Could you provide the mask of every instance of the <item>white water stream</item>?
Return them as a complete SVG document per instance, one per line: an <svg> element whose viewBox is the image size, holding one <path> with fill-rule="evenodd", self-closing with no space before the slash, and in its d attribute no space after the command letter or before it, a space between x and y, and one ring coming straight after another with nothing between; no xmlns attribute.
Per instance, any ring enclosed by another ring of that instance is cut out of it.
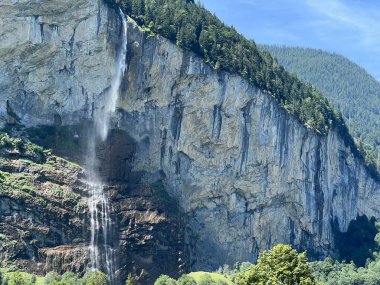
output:
<svg viewBox="0 0 380 285"><path fill-rule="evenodd" d="M103 107L97 109L94 113L94 128L88 142L88 153L86 162L88 174L88 188L89 194L88 205L90 213L90 218L91 236L89 249L90 255L91 269L95 271L104 271L108 276L111 285L115 284L116 260L115 251L112 245L112 238L113 226L110 214L110 209L109 200L104 190L104 185L99 173L99 164L96 154L96 146L97 142L104 142L107 138L110 118L116 107L116 103L119 96L119 89L126 69L127 37L127 24L125 16L120 9L120 16L122 20L122 40L116 61L115 73L112 79L110 88L107 92Z"/></svg>

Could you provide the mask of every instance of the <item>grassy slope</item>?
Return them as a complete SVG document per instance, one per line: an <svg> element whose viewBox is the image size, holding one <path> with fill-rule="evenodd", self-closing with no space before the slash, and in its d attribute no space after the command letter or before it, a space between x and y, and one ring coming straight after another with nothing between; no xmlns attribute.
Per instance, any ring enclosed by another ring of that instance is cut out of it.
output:
<svg viewBox="0 0 380 285"><path fill-rule="evenodd" d="M193 272L189 274L188 275L196 280L197 283L199 283L202 279L203 278L208 275L209 276L215 281L224 282L229 285L233 285L232 281L225 277L224 275L216 273L211 273L199 271L200 272Z"/></svg>

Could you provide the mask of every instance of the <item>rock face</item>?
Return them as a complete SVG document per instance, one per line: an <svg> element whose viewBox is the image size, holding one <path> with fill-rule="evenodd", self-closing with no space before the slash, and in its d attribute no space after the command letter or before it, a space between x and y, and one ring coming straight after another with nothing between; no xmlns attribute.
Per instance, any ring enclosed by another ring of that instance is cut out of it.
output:
<svg viewBox="0 0 380 285"><path fill-rule="evenodd" d="M213 269L222 263L232 263L238 260L254 260L258 252L281 242L295 245L298 249L308 249L311 254L318 257L335 253L333 224L338 225L340 231L346 231L350 221L361 215L379 217L380 185L369 176L359 159L355 158L336 132L332 131L326 136L321 136L305 127L278 107L274 99L237 76L214 72L199 59L161 38L147 39L135 28L130 30L129 68L126 88L120 101L121 112L120 127L128 130L131 136L140 142L139 159L135 160L134 168L152 172L162 170L167 187L179 201L188 218L188 222L197 238L192 241L192 264L195 269Z"/></svg>
<svg viewBox="0 0 380 285"><path fill-rule="evenodd" d="M0 53L0 76L1 98L3 102L0 110L3 121L10 120L10 111L15 110L19 120L25 125L50 124L61 120L56 115L68 117L71 122L77 122L84 117L91 115L94 96L98 101L109 85L113 70L114 59L119 37L121 36L120 23L117 13L108 9L98 0L61 1L57 0L36 2L27 0L17 1L5 0L0 3L1 38ZM10 102L7 106L6 99Z"/></svg>
<svg viewBox="0 0 380 285"><path fill-rule="evenodd" d="M33 140L53 150L59 155L81 164L85 161L86 130L90 129L84 122L90 120L95 108L103 107L103 98L109 87L114 71L115 57L121 37L121 23L118 12L108 8L100 1L74 1L48 0L37 3L28 1L1 1L0 6L0 90L0 125L21 123L28 127L40 125L54 125L56 129L47 131L39 130L37 135L29 135ZM120 280L126 279L126 274L133 273L141 284L151 284L161 274L177 275L185 269L184 240L178 209L159 182L159 175L154 180L142 181L143 172L133 171L131 165L136 149L136 142L123 132L112 132L106 144L98 147L102 167L101 172L112 201L112 217L115 224L114 244L118 246L118 259ZM70 205L63 206L62 198L47 204L52 211L64 210L79 220L79 230L75 231L67 220L61 221L61 216L45 213L46 219L39 218L44 209L34 207L35 203L16 197L12 200L0 189L1 203L0 222L0 234L6 234L3 245L0 240L0 260L9 262L30 271L39 268L33 273L44 273L54 270L60 272L68 270L82 273L87 269L88 255L89 229L85 214L76 216ZM18 221L9 220L20 212L26 224L29 218L43 230L57 237L51 242L37 233L26 239L16 234ZM22 248L13 252L13 247L1 248L5 244L12 246L12 241ZM34 239L40 241L35 247L28 243ZM59 183L70 189L71 181ZM56 234L56 223L61 227L60 235ZM78 199L86 199L87 193L83 192ZM46 191L53 190L48 184ZM80 238L74 242L73 237ZM37 190L39 185L33 185ZM48 202L49 196L44 196Z"/></svg>
<svg viewBox="0 0 380 285"><path fill-rule="evenodd" d="M340 231L346 231L350 221L363 214L380 218L380 184L370 177L361 161L355 157L334 129L326 136L321 136L304 126L279 107L271 96L237 76L224 73L217 73L192 54L184 51L161 37L147 38L131 20L128 25L128 70L123 81L118 110L110 123L123 134L111 144L102 147L111 167L101 173L109 180L113 212L118 224L120 252L129 252L129 258L120 258L121 268L141 272L135 268L161 266L173 274L181 268L211 270L225 263L247 260L254 261L259 251L279 243L289 243L318 257L336 253L334 243L334 225L338 225ZM42 124L73 125L85 119L91 119L93 108L101 108L103 95L110 85L121 27L117 13L100 2L88 0L43 1L43 4L33 5L33 1L25 0L20 2L4 1L0 4L1 37L0 52L0 115L2 122L19 123L30 126ZM153 184L160 179L172 197L176 198L186 218L186 225L174 222L159 212L170 206L169 199L162 205L157 198L161 184ZM158 257L165 252L170 252L170 260L165 265ZM125 147L111 147L127 138ZM183 237L180 228L186 229L187 237ZM178 236L167 232L179 230ZM161 246L154 247L156 238ZM127 180L129 187L122 186Z"/></svg>
<svg viewBox="0 0 380 285"><path fill-rule="evenodd" d="M46 156L42 162L34 156L26 155L12 148L4 148L3 143L0 149L0 251L0 266L4 268L15 264L20 268L38 274L55 270L59 272L71 271L79 273L84 271L88 262L87 235L88 228L84 227L87 214L87 205L84 193L86 189L83 179L83 172L80 167L55 156Z"/></svg>

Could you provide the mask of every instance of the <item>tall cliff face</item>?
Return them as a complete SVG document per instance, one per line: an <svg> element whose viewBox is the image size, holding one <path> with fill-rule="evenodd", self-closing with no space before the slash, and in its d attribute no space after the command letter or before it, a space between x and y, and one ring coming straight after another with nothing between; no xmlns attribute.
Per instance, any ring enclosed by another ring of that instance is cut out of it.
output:
<svg viewBox="0 0 380 285"><path fill-rule="evenodd" d="M336 132L332 131L326 136L321 136L306 128L277 105L274 99L237 76L214 72L199 59L163 39L147 39L131 27L129 39L131 43L128 75L125 92L120 101L121 112L120 123L140 144L139 155L135 162L135 168L152 172L162 170L166 183L189 217L188 222L196 237L194 241L195 268L213 268L220 263L254 259L258 252L280 242L293 244L300 249L306 249L318 256L334 253L334 226L338 225L340 231L346 231L349 224L358 214L379 217L379 202L380 186L367 173L361 162L355 158Z"/></svg>
<svg viewBox="0 0 380 285"><path fill-rule="evenodd" d="M57 154L85 166L85 160L89 123L96 108L103 108L105 95L110 86L115 70L116 53L121 43L121 20L118 12L108 8L100 1L28 1L1 1L0 6L0 90L0 125L11 124L20 124L30 127L41 125L53 125L55 130L48 127L34 129L29 135L32 140L53 150ZM118 273L123 281L128 273L138 276L141 284L152 284L161 273L173 275L179 274L185 266L183 233L177 207L169 198L159 180L142 181L143 172L133 171L131 164L136 150L136 142L122 130L111 131L106 143L98 146L98 157L102 167L100 171L106 184L105 189L112 202L111 216L115 225L114 244L118 245ZM45 178L44 173L36 173L35 168L15 167L9 175L16 178L32 172L38 178L31 180L31 187L37 191L37 197L47 201L46 209L36 206L39 200L26 200L19 196L24 193L15 187L9 194L0 186L0 262L2 267L15 264L22 269L41 274L53 270L61 273L68 270L82 273L86 270L89 259L88 247L90 238L89 225L89 215L87 211L78 216L64 197L50 197L49 193L54 191L55 184L40 185L40 176ZM69 194L75 190L76 180L66 176L68 180L56 182ZM88 195L85 188L85 177L80 177L83 189L78 199L82 199L85 206ZM13 154L13 164L24 166L23 158ZM9 171L5 162L0 160L0 170ZM77 224L71 224L75 217ZM34 226L28 229L31 222ZM22 236L16 233L21 230ZM2 149L0 145L0 159Z"/></svg>
<svg viewBox="0 0 380 285"><path fill-rule="evenodd" d="M356 159L336 132L332 131L326 136L321 136L308 129L277 106L274 99L237 76L224 73L217 73L192 54L184 51L161 37L147 38L131 20L128 24L128 48L127 55L128 71L124 77L118 111L111 122L115 128L123 131L136 148L127 164L123 158L117 168L122 174L140 173L139 180L149 183L161 178L171 195L177 199L186 217L188 264L193 269L212 269L225 263L255 259L258 252L280 242L293 244L300 249L307 249L318 256L334 253L334 227L339 226L339 231L345 231L350 221L360 215L380 217L380 185L369 176L360 160ZM120 33L120 22L115 12L100 2L88 0L45 1L35 6L32 1L26 0L16 3L11 1L0 4L1 37L0 52L0 116L3 123L18 121L24 125L55 124L72 125L91 117L93 108L102 108L102 96L109 87ZM126 222L144 217L143 212L155 211L154 204L144 203L138 215L130 208L119 211L121 206L115 203L113 211L134 216L120 219L124 225L124 233L134 230ZM121 233L120 244L125 247L134 242ZM137 200L147 193L134 188L132 196ZM118 159L130 151L128 145L118 150ZM108 153L113 153L116 149L111 147ZM129 198L129 207L135 203ZM182 266L174 262L169 266ZM158 250L165 251L165 245Z"/></svg>
<svg viewBox="0 0 380 285"><path fill-rule="evenodd" d="M0 79L2 104L1 109L2 121L9 119L5 114L14 108L22 123L27 125L48 124L54 120L54 114L67 117L66 122L76 122L91 114L94 97L99 101L109 86L113 71L115 57L121 35L120 20L115 12L106 8L101 1L96 0L62 1L44 1L37 3L33 1L11 1L5 0L0 5L1 30L0 63L1 72ZM5 104L6 99L11 101L10 105Z"/></svg>

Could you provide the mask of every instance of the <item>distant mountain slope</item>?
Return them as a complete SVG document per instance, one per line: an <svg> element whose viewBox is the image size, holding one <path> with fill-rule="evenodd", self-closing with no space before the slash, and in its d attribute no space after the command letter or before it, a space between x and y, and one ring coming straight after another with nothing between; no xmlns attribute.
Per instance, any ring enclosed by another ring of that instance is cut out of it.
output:
<svg viewBox="0 0 380 285"><path fill-rule="evenodd" d="M270 52L278 61L283 66L290 72L295 74L300 78L312 84L336 107L340 109L354 138L361 141L369 159L376 163L379 170L380 167L379 155L380 153L380 82L376 80L361 67L342 56L315 49L294 47L259 45L260 49Z"/></svg>

